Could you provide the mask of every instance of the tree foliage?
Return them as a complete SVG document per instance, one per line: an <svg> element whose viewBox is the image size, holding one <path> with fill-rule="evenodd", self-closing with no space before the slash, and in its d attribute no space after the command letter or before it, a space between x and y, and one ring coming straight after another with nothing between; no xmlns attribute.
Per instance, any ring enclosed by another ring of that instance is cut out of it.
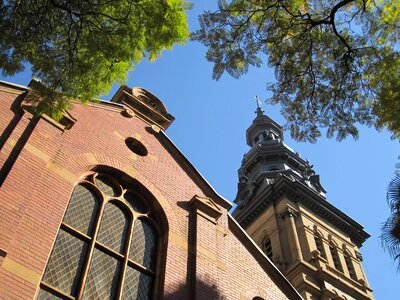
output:
<svg viewBox="0 0 400 300"><path fill-rule="evenodd" d="M190 7L185 0L84 0L7 0L0 3L0 67L4 75L12 75L23 70L27 63L31 64L34 76L42 81L50 89L37 91L43 98L38 107L39 111L43 111L56 113L69 106L69 99L78 97L83 101L89 101L98 96L107 93L114 82L122 83L126 81L128 71L145 56L152 60L160 55L163 49L169 49L176 43L184 43L189 36L185 10Z"/></svg>
<svg viewBox="0 0 400 300"><path fill-rule="evenodd" d="M400 173L398 173L394 179L390 182L387 194L387 200L391 211L391 215L383 225L382 230L381 240L383 247L387 250L394 260L398 262L399 269L400 267Z"/></svg>
<svg viewBox="0 0 400 300"><path fill-rule="evenodd" d="M282 111L290 127L292 136L299 140L315 141L321 134L320 128L326 128L328 137L336 136L339 141L350 134L357 139L358 133L357 124L363 124L379 128L387 127L396 137L400 137L400 57L399 53L400 17L400 0L337 0L333 1L315 0L234 0L229 3L224 0L220 0L218 12L205 12L200 17L201 28L193 34L193 39L199 41L209 48L205 58L214 63L213 78L219 79L225 71L236 78L247 72L250 65L260 67L265 56L269 66L275 69L276 83L268 83L268 87L273 93L270 103L282 105Z"/></svg>

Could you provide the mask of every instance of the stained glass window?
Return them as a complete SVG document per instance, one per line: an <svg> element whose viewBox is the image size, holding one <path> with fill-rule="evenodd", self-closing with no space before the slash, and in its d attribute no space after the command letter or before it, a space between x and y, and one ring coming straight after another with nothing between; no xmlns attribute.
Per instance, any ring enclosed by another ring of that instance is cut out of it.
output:
<svg viewBox="0 0 400 300"><path fill-rule="evenodd" d="M117 295L118 289L118 283L121 271L121 261L95 248L92 258L91 263L87 277L86 282L85 288L83 296L84 299L115 299Z"/></svg>
<svg viewBox="0 0 400 300"><path fill-rule="evenodd" d="M150 299L151 295L148 292L152 285L153 278L129 266L126 273L125 281L126 281L124 286L123 295L123 299L139 299L143 300Z"/></svg>
<svg viewBox="0 0 400 300"><path fill-rule="evenodd" d="M148 212L148 204L147 206L144 202L139 196L128 192L124 196L127 201L128 205L135 211L139 213L143 213L144 214Z"/></svg>
<svg viewBox="0 0 400 300"><path fill-rule="evenodd" d="M135 221L135 225L130 248L129 258L134 261L152 270L154 268L157 240L157 235L153 227L144 221L140 219Z"/></svg>
<svg viewBox="0 0 400 300"><path fill-rule="evenodd" d="M113 203L106 203L99 231L97 238L97 241L110 248L120 253L124 252L126 237L127 239L127 232L129 224L128 219L125 213L117 206Z"/></svg>
<svg viewBox="0 0 400 300"><path fill-rule="evenodd" d="M152 299L156 269L156 259L158 244L158 232L150 205L137 191L133 191L123 183L119 183L105 174L98 174L93 172L80 182L74 189L40 285L38 299Z"/></svg>

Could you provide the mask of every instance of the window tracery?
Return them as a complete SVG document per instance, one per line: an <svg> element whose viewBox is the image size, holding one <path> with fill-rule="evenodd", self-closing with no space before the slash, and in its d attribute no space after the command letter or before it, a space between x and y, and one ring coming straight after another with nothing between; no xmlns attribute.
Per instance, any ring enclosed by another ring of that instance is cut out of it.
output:
<svg viewBox="0 0 400 300"><path fill-rule="evenodd" d="M156 263L160 232L150 206L142 196L135 190L107 175L91 172L75 186L40 285L40 291L37 299L151 299L153 293L156 274Z"/></svg>

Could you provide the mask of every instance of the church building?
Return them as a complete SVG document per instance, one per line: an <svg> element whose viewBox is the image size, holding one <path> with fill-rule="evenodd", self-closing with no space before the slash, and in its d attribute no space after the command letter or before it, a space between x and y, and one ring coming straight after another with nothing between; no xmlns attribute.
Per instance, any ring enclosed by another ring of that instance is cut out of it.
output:
<svg viewBox="0 0 400 300"><path fill-rule="evenodd" d="M34 92L28 87L0 81L0 299L225 299L253 300L308 299L374 299L361 265L362 257L358 249L368 236L360 225L330 204L324 197L324 191L310 165L284 144L282 128L263 113L259 106L257 116L247 132L247 142L251 148L244 158L239 171L239 189L235 201L238 205L232 216L229 212L232 203L220 196L168 137L165 132L174 120L160 99L145 89L121 87L109 102L99 101L83 105L77 100L58 122L46 115L36 116L28 99Z"/></svg>
<svg viewBox="0 0 400 300"><path fill-rule="evenodd" d="M244 155L239 172L238 192L235 201L238 206L233 215L238 222L305 299L343 299L362 300L373 299L372 292L362 267L362 256L358 249L369 236L362 226L327 201L324 189L311 165L283 142L284 138L282 127L264 113L259 102L254 121L246 131L246 140L251 149Z"/></svg>

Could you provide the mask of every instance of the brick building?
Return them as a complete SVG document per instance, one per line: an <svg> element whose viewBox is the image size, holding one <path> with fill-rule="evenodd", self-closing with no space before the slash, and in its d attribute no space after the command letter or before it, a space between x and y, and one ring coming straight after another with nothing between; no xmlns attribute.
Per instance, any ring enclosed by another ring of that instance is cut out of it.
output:
<svg viewBox="0 0 400 300"><path fill-rule="evenodd" d="M164 132L174 119L168 112L160 100L144 89L121 87L110 102L101 102L84 105L77 103L57 122L47 116L35 117L26 98L30 93L29 88L0 81L0 299L223 299L302 299L297 291L227 212L232 207L229 202L216 193L167 136Z"/></svg>
<svg viewBox="0 0 400 300"><path fill-rule="evenodd" d="M316 299L374 299L361 265L361 254L357 251L368 235L359 224L327 202L318 177L307 162L283 143L283 129L258 108L256 117L246 133L249 152L245 155L239 170L238 194L235 200L238 206L232 217L228 212L232 205L217 193L164 133L174 119L159 99L144 89L121 87L110 102L100 102L83 105L76 101L58 122L45 115L35 117L27 98L31 92L29 88L0 81L0 299L238 299L243 300Z"/></svg>

